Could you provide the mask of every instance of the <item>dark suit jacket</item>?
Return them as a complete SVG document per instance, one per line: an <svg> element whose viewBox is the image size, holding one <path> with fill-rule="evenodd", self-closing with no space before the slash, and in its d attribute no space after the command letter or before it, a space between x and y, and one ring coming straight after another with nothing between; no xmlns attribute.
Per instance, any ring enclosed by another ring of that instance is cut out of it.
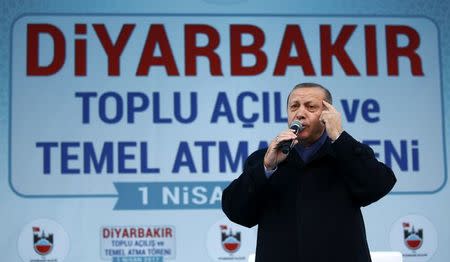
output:
<svg viewBox="0 0 450 262"><path fill-rule="evenodd" d="M231 221L249 227L258 225L258 233L256 255L256 262L298 261L303 262L369 262L370 258L363 219L360 208L378 200L389 192L397 181L392 170L376 159L371 148L355 140L344 131L339 138L333 143L328 139L309 163L305 164L295 150L291 151L286 160L279 164L277 169L269 179L266 178L263 165L263 160L266 149L255 151L246 161L243 173L223 191L222 202L222 209Z"/></svg>

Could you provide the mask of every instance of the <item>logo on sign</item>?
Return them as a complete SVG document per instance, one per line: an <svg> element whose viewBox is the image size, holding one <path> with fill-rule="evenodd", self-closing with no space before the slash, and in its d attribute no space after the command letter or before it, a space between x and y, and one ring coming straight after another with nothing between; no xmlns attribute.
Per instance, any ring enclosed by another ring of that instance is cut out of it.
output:
<svg viewBox="0 0 450 262"><path fill-rule="evenodd" d="M29 223L23 227L18 239L18 252L23 262L63 262L68 253L70 246L69 237L63 227L53 220L45 219L38 219Z"/></svg>
<svg viewBox="0 0 450 262"><path fill-rule="evenodd" d="M438 242L437 232L433 223L425 217L421 215L416 215L407 215L400 218L391 226L390 239L391 249L400 251L403 256L403 261L409 261L422 262L429 261L433 256L438 246Z"/></svg>
<svg viewBox="0 0 450 262"><path fill-rule="evenodd" d="M228 225L220 225L221 233L221 241L223 249L227 252L231 254L237 252L239 249L241 245L241 232L237 231L236 230L233 234L232 228L227 226Z"/></svg>
<svg viewBox="0 0 450 262"><path fill-rule="evenodd" d="M219 262L228 261L242 262L248 260L248 256L255 253L256 239L256 228L250 229L234 223L229 220L225 217L223 217L211 225L208 231L206 241L206 245L211 261Z"/></svg>
<svg viewBox="0 0 450 262"><path fill-rule="evenodd" d="M41 228L39 227L32 227L33 235L33 246L36 253L40 255L45 256L49 254L52 250L53 246L53 234L48 233L47 236L44 230L43 229L41 233Z"/></svg>
<svg viewBox="0 0 450 262"><path fill-rule="evenodd" d="M423 242L423 229L420 229L416 230L412 224L408 222L404 222L403 224L404 234L404 240L406 247L410 249L411 250L416 250L420 248L422 246Z"/></svg>

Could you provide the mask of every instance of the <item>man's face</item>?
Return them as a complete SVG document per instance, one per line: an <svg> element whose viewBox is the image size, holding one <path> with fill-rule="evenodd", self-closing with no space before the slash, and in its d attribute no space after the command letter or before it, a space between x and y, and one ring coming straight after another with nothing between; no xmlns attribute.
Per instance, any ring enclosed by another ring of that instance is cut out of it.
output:
<svg viewBox="0 0 450 262"><path fill-rule="evenodd" d="M302 144L309 145L318 140L322 134L325 128L319 119L323 109L322 101L325 99L325 94L322 89L315 87L308 87L306 88L297 88L292 91L289 97L287 112L289 125L293 120L298 119L302 124L304 128L297 136Z"/></svg>

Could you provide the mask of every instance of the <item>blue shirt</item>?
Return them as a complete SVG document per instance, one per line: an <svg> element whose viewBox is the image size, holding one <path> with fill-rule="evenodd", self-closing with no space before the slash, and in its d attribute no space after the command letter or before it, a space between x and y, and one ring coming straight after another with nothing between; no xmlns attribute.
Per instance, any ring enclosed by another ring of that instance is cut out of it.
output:
<svg viewBox="0 0 450 262"><path fill-rule="evenodd" d="M299 155L305 163L308 163L314 155L325 142L327 138L327 134L325 130L318 140L308 147L298 144L294 147Z"/></svg>

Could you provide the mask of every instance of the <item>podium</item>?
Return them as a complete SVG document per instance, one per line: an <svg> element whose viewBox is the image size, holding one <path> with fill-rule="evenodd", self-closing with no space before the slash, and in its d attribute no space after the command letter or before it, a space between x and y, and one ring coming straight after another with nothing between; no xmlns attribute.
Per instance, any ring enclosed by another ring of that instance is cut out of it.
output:
<svg viewBox="0 0 450 262"><path fill-rule="evenodd" d="M370 254L372 262L403 262L402 255L400 252L392 251L373 251L375 252L370 252ZM255 254L250 254L248 258L248 262L254 262L255 260Z"/></svg>
<svg viewBox="0 0 450 262"><path fill-rule="evenodd" d="M403 260L402 254L399 252L389 251L379 251L375 252L370 252L372 262L402 262Z"/></svg>

